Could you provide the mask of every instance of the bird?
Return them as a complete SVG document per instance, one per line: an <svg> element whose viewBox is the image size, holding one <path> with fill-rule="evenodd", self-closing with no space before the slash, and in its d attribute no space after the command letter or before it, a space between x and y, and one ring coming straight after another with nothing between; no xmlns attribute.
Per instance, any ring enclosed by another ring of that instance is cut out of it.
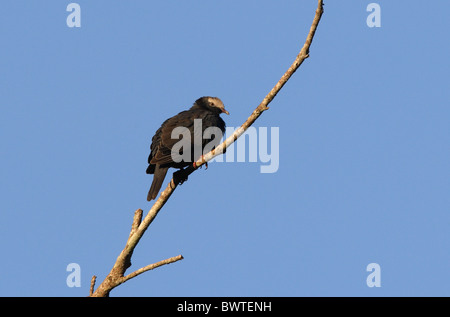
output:
<svg viewBox="0 0 450 317"><path fill-rule="evenodd" d="M223 113L230 115L223 103L218 97L205 96L197 99L189 110L185 110L170 118L164 121L152 138L148 160L147 174L153 174L153 180L147 196L147 202L155 199L158 194L169 168L177 168L181 170L198 160L202 155L204 150L211 150L218 145L225 131L226 126L224 121L219 115ZM213 133L204 133L207 128L213 128L208 130ZM180 140L180 134L187 139ZM179 182L183 183L187 178ZM185 147L180 146L180 142ZM185 133L178 134L180 131Z"/></svg>

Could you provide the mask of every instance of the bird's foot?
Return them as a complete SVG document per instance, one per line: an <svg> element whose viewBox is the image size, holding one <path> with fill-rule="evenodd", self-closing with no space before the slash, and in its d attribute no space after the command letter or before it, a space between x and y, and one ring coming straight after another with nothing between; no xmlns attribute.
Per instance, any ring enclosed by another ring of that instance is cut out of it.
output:
<svg viewBox="0 0 450 317"><path fill-rule="evenodd" d="M186 181L188 180L188 175L184 169L180 169L180 170L173 173L173 178L175 183L181 185Z"/></svg>

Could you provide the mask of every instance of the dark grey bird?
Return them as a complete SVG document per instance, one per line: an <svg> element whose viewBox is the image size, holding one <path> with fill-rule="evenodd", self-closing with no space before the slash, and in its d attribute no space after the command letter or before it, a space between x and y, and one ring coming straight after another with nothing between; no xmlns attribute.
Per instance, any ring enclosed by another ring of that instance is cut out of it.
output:
<svg viewBox="0 0 450 317"><path fill-rule="evenodd" d="M169 168L175 168L182 169L196 161L204 154L205 154L219 144L225 130L225 123L220 116L221 113L229 114L221 100L216 97L205 96L197 99L191 108L176 115L166 120L156 132L152 139L148 161L147 174L153 174L153 180L147 198L148 201L155 199L158 194Z"/></svg>

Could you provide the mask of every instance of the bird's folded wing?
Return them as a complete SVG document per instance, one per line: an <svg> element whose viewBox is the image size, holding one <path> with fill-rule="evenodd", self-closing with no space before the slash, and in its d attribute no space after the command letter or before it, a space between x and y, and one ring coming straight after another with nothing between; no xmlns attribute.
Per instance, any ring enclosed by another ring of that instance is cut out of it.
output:
<svg viewBox="0 0 450 317"><path fill-rule="evenodd" d="M188 113L188 111L184 111L173 117L164 122L160 129L158 140L155 140L152 142L157 144L157 148L155 148L154 154L149 163L154 164L167 164L172 163L177 160L177 156L180 155L181 160L182 151L179 153L172 153L173 146L183 138L183 134L175 133L174 129L179 127L189 129L189 135L193 124L192 118L192 114ZM174 135L171 134L174 132ZM190 140L186 140L189 141L190 144Z"/></svg>

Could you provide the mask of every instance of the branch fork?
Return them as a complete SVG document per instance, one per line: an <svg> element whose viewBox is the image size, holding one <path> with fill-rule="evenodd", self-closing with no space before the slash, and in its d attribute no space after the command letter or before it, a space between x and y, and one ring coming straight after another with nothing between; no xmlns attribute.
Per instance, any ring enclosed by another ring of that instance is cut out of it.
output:
<svg viewBox="0 0 450 317"><path fill-rule="evenodd" d="M182 255L175 256L143 267L129 274L125 275L125 271L131 266L131 259L134 249L147 228L156 215L155 213L153 217L149 213L145 219L147 224L142 223L143 210L138 208L135 212L129 236L125 247L120 254L110 272L105 279L100 285L94 293L94 289L96 277L95 275L91 278L90 296L95 297L107 297L112 289L125 282L145 272L167 264L173 263L183 259Z"/></svg>

